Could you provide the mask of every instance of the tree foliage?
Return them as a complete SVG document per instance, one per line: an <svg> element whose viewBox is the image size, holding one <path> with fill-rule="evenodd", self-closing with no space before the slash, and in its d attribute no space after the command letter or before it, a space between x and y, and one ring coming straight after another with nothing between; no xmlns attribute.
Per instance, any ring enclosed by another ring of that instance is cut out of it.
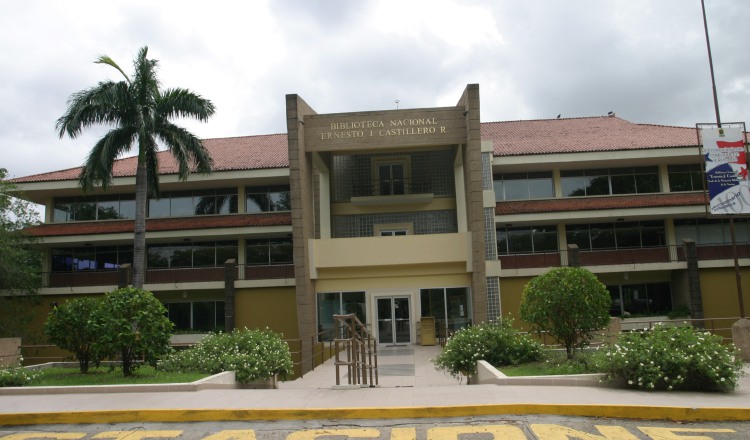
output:
<svg viewBox="0 0 750 440"><path fill-rule="evenodd" d="M6 180L7 170L0 167L0 290L3 294L0 298L0 337L9 337L26 336L27 325L31 318L32 306L38 302L37 292L41 282L40 272L41 266L41 258L39 252L32 246L34 239L25 233L25 228L39 223L39 215L32 204L17 197L16 186Z"/></svg>
<svg viewBox="0 0 750 440"><path fill-rule="evenodd" d="M97 347L98 333L94 321L101 303L99 298L84 297L69 301L53 309L44 325L44 332L48 337L49 342L73 353L78 361L80 373L87 373L91 362L97 364L102 359Z"/></svg>
<svg viewBox="0 0 750 440"><path fill-rule="evenodd" d="M157 74L157 60L147 59L148 47L142 47L133 62L134 72L130 77L109 56L100 56L95 62L113 67L125 78L121 82L106 81L73 94L68 101L67 111L58 119L56 126L60 137L68 136L75 139L85 129L99 124L112 127L92 148L79 176L79 184L86 191L100 185L105 191L113 179L113 168L116 160L134 147L138 154L136 174L136 203L134 241L133 285L138 288L143 287L145 259L145 223L147 195L158 197L159 144L164 145L176 161L179 179L186 180L191 170L208 173L212 171L212 160L201 140L185 129L170 122L175 118L192 118L205 122L215 111L214 105L208 100L186 89L177 88L161 90Z"/></svg>
<svg viewBox="0 0 750 440"><path fill-rule="evenodd" d="M173 324L166 316L166 308L151 292L132 287L126 287L107 293L97 311L94 323L97 339L96 348L102 356L112 358L119 355L124 377L131 376L138 365L135 360L142 359L150 364L155 365L159 357L169 352L169 345Z"/></svg>
<svg viewBox="0 0 750 440"><path fill-rule="evenodd" d="M524 288L520 310L521 319L531 325L533 331L546 332L565 347L568 358L572 358L575 350L587 346L593 336L593 332L607 326L610 320L609 311L611 304L611 298L605 286L587 269L574 267L553 268L546 273L532 279Z"/></svg>

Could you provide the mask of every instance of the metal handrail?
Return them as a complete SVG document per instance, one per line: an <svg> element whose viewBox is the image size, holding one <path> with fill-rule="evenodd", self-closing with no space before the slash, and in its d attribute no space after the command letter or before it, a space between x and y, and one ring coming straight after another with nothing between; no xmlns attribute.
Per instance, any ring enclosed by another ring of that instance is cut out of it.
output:
<svg viewBox="0 0 750 440"><path fill-rule="evenodd" d="M333 315L339 337L333 340L336 346L335 357L336 385L341 385L341 366L347 366L348 385L360 385L367 386L369 377L369 386L374 387L379 385L378 371L377 344L375 339L365 325L353 314ZM341 360L340 355L342 351L346 351L346 360ZM339 346L344 348L339 350Z"/></svg>

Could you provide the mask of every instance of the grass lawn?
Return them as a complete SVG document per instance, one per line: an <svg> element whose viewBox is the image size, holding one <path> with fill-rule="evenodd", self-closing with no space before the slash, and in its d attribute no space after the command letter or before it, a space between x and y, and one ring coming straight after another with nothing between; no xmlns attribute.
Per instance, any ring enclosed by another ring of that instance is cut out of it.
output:
<svg viewBox="0 0 750 440"><path fill-rule="evenodd" d="M528 363L515 366L509 366L495 367L507 376L530 376L553 375L586 374L587 373L601 373L602 371L596 367L594 360L593 352L576 352L575 359L568 361L564 351L550 351L545 354L545 360L538 362Z"/></svg>
<svg viewBox="0 0 750 440"><path fill-rule="evenodd" d="M60 367L50 368L38 371L38 377L26 386L68 386L91 385L116 385L139 384L178 383L186 383L195 381L208 376L207 374L197 373L175 373L156 370L149 366L142 366L135 371L135 375L127 378L123 377L121 369L117 368L112 370L108 367L90 368L88 374L81 374L77 368L64 368Z"/></svg>

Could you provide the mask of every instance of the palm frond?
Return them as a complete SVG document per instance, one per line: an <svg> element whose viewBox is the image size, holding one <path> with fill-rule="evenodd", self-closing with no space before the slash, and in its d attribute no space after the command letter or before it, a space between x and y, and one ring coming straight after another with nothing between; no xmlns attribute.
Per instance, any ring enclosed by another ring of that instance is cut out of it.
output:
<svg viewBox="0 0 750 440"><path fill-rule="evenodd" d="M56 127L61 138L67 135L72 138L76 138L84 129L93 125L104 124L120 125L121 121L127 120L132 107L127 90L127 82L103 82L91 88L82 90L71 95L66 112L57 120Z"/></svg>
<svg viewBox="0 0 750 440"><path fill-rule="evenodd" d="M150 147L141 145L141 148L144 149L144 156L146 163L147 184L148 194L149 197L160 198L159 177L159 164L158 151L156 147L156 144L153 139L150 139Z"/></svg>
<svg viewBox="0 0 750 440"><path fill-rule="evenodd" d="M215 107L212 102L189 90L180 88L166 89L162 94L158 102L158 113L168 118L181 117L187 117L196 119L200 121L205 121L215 113Z"/></svg>
<svg viewBox="0 0 750 440"><path fill-rule="evenodd" d="M192 167L196 172L205 173L211 173L213 168L213 160L200 139L187 130L168 121L161 121L157 135L177 160L179 168L179 178L184 181L188 176Z"/></svg>
<svg viewBox="0 0 750 440"><path fill-rule="evenodd" d="M79 175L79 184L86 192L92 189L96 186L101 186L104 190L108 187L112 180L112 173L114 165L118 156L125 152L129 151L135 138L134 133L126 128L118 128L110 131L101 138L94 146L90 152L85 162Z"/></svg>
<svg viewBox="0 0 750 440"><path fill-rule="evenodd" d="M103 55L98 57L95 61L95 63L108 65L118 70L124 77L129 84L131 81L127 74L122 70L116 62L106 55Z"/></svg>

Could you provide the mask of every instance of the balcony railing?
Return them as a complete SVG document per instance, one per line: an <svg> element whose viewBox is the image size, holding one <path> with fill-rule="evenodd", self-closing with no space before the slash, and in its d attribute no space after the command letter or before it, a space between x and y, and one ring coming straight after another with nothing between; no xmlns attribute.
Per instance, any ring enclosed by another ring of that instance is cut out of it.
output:
<svg viewBox="0 0 750 440"><path fill-rule="evenodd" d="M374 181L367 183L356 183L352 185L352 196L357 197L380 196L415 194L425 194L432 193L432 182L423 180L401 179L392 179L388 180Z"/></svg>
<svg viewBox="0 0 750 440"><path fill-rule="evenodd" d="M223 265L206 267L146 269L145 284L163 284L209 282L223 282L225 278L225 269ZM118 284L119 275L117 270L89 270L74 272L48 272L42 273L42 288L64 287L108 286ZM236 278L248 280L264 280L288 278L294 278L294 264L284 264L282 265L238 265Z"/></svg>
<svg viewBox="0 0 750 440"><path fill-rule="evenodd" d="M593 266L662 263L685 261L685 247L681 245L668 246L621 249L611 249L579 250L580 266ZM520 269L553 267L567 265L569 251L563 251L542 253L501 255L499 257L502 269ZM705 244L696 246L697 255L699 261L732 259L732 246L728 244ZM750 258L750 243L737 243L738 258Z"/></svg>

